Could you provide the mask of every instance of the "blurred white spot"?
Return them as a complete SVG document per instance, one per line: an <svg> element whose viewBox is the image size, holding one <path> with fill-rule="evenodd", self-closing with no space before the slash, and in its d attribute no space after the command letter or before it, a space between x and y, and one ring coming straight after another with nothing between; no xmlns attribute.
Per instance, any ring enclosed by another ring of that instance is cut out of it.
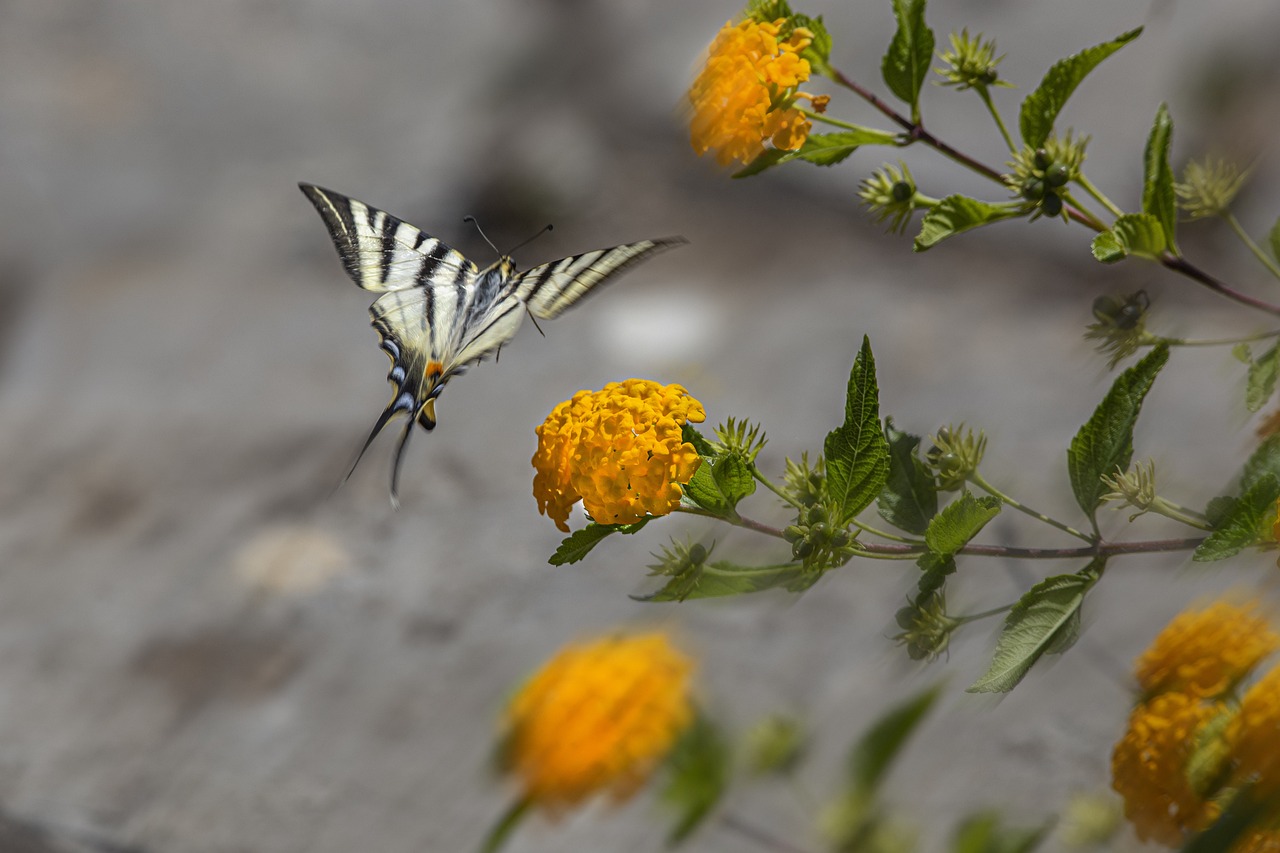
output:
<svg viewBox="0 0 1280 853"><path fill-rule="evenodd" d="M597 346L632 361L638 355L660 364L700 361L718 346L724 321L712 300L684 289L649 289L639 292L618 288L609 294L610 298L599 300L593 332Z"/></svg>
<svg viewBox="0 0 1280 853"><path fill-rule="evenodd" d="M260 531L243 545L233 561L234 571L239 580L256 591L273 594L301 596L317 591L336 577L350 571L351 561L347 552L335 539L317 528L300 526L277 526Z"/></svg>

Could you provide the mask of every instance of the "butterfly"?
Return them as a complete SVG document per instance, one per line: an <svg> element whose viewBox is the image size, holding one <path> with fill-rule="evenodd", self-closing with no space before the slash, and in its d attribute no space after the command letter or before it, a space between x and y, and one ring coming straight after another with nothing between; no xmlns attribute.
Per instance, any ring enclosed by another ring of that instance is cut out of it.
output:
<svg viewBox="0 0 1280 853"><path fill-rule="evenodd" d="M520 272L508 253L483 270L444 242L385 212L350 197L303 182L299 186L323 219L347 274L363 289L381 294L369 307L372 323L392 364L387 379L394 389L392 399L377 420L348 473L348 479L378 434L400 413L409 416L396 448L391 476L391 502L398 508L398 484L403 456L415 422L428 432L436 426L435 400L451 378L464 372L467 366L495 354L514 337L527 312L536 320L551 320L623 270L655 254L688 242L681 236L646 240L570 256Z"/></svg>

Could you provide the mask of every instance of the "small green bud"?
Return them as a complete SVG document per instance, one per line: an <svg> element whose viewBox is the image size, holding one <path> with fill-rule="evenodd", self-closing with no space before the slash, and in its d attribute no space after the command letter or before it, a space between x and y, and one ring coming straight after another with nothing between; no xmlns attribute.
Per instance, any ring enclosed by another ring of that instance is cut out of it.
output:
<svg viewBox="0 0 1280 853"><path fill-rule="evenodd" d="M793 769L803 755L806 742L806 736L800 724L794 719L775 715L760 722L749 731L746 736L747 764L751 771L758 774L776 773L785 775Z"/></svg>
<svg viewBox="0 0 1280 853"><path fill-rule="evenodd" d="M817 522L811 526L809 534L811 539L820 543L828 539L830 534L830 528L828 524L824 522Z"/></svg>
<svg viewBox="0 0 1280 853"><path fill-rule="evenodd" d="M1046 169L1045 174L1045 183L1054 188L1058 188L1067 184L1070 178L1070 170L1064 163L1055 163Z"/></svg>
<svg viewBox="0 0 1280 853"><path fill-rule="evenodd" d="M831 536L831 543L834 548L843 548L847 546L851 539L850 535L847 529L842 528L835 531Z"/></svg>
<svg viewBox="0 0 1280 853"><path fill-rule="evenodd" d="M796 525L790 525L783 530L783 538L787 541L794 544L798 542L804 538L806 534L804 529Z"/></svg>
<svg viewBox="0 0 1280 853"><path fill-rule="evenodd" d="M1023 197L1032 201L1038 201L1044 198L1045 194L1045 182L1039 179L1032 179L1023 186L1022 193Z"/></svg>
<svg viewBox="0 0 1280 853"><path fill-rule="evenodd" d="M1062 212L1063 204L1061 197L1054 193L1049 193L1043 199L1040 206L1045 215L1051 217L1056 217Z"/></svg>
<svg viewBox="0 0 1280 853"><path fill-rule="evenodd" d="M793 556L798 559L802 560L810 556L814 550L814 545L812 541L807 538L793 544Z"/></svg>
<svg viewBox="0 0 1280 853"><path fill-rule="evenodd" d="M1047 150L1043 147L1037 149L1034 154L1033 162L1036 169L1043 171L1048 169L1053 163Z"/></svg>
<svg viewBox="0 0 1280 853"><path fill-rule="evenodd" d="M696 565L700 565L705 561L708 556L708 551L701 543L696 543L689 548L688 557L690 563Z"/></svg>
<svg viewBox="0 0 1280 853"><path fill-rule="evenodd" d="M828 513L825 507L821 504L816 504L806 509L806 519L810 525L816 524L821 522L825 522L828 518Z"/></svg>
<svg viewBox="0 0 1280 853"><path fill-rule="evenodd" d="M910 183L903 181L898 181L893 184L891 190L891 197L895 202L902 203L909 201L915 193L915 189Z"/></svg>

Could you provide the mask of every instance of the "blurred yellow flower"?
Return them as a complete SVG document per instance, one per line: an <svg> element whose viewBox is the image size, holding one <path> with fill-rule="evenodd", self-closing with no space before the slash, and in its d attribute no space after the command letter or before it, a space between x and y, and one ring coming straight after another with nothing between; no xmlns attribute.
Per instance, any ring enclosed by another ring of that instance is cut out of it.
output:
<svg viewBox="0 0 1280 853"><path fill-rule="evenodd" d="M539 443L531 462L536 470L532 488L541 512L551 518L562 531L569 532L567 522L572 505L581 498L586 511L598 524L631 524L649 515L667 515L679 505L683 485L689 482L701 461L695 449L682 438L682 424L705 420L704 407L678 384L665 385L642 379L630 379L620 383L609 383L600 392L581 391L555 407L537 431Z"/></svg>
<svg viewBox="0 0 1280 853"><path fill-rule="evenodd" d="M1280 667L1276 667L1259 680L1244 695L1239 708L1227 731L1227 741L1236 764L1235 781L1239 784L1254 783L1255 793L1265 798L1280 798Z"/></svg>
<svg viewBox="0 0 1280 853"><path fill-rule="evenodd" d="M1231 853L1280 853L1280 829L1251 830L1231 848Z"/></svg>
<svg viewBox="0 0 1280 853"><path fill-rule="evenodd" d="M781 18L770 23L747 19L738 24L726 23L710 47L707 61L688 93L693 110L691 121L691 143L700 156L712 150L721 166L736 160L747 164L763 152L766 139L779 149L796 150L803 144L812 125L793 104L797 97L809 97L795 89L810 77L810 63L799 55L812 42L812 32L796 26L785 40L778 39L786 20Z"/></svg>
<svg viewBox="0 0 1280 853"><path fill-rule="evenodd" d="M1135 708L1130 717L1127 730L1115 746L1112 757L1112 787L1123 797L1126 817L1133 825L1140 839L1157 841L1170 846L1178 846L1186 840L1186 833L1204 829L1218 816L1219 806L1203 799L1193 788L1188 776L1188 764L1195 751L1197 731L1224 710L1224 705L1207 703L1183 693L1164 693Z"/></svg>
<svg viewBox="0 0 1280 853"><path fill-rule="evenodd" d="M1224 695L1262 660L1280 647L1280 637L1266 618L1258 614L1255 607L1219 601L1201 610L1183 612L1172 620L1137 661L1136 674L1143 696L1149 696L1170 691L1178 691L1201 697L1212 698Z"/></svg>
<svg viewBox="0 0 1280 853"><path fill-rule="evenodd" d="M689 690L693 662L673 647L664 633L617 635L565 647L530 678L511 701L506 714L503 758L507 769L521 781L525 801L555 811L578 804L599 792L609 792L619 803L633 794L647 779L695 717Z"/></svg>

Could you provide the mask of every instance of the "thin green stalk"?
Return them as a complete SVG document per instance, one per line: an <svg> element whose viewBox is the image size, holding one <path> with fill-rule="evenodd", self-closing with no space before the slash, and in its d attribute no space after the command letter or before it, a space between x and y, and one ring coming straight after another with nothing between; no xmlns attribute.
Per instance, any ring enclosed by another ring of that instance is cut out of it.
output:
<svg viewBox="0 0 1280 853"><path fill-rule="evenodd" d="M908 544L917 545L923 547L925 543L916 539L912 539L878 529L869 525L854 519L852 525L870 534L888 540Z"/></svg>
<svg viewBox="0 0 1280 853"><path fill-rule="evenodd" d="M1011 497L1003 493L987 482L978 472L974 471L968 479L975 485L991 494L1010 506L1032 517L1084 541L1092 544L1098 541L1096 536L1091 536L1031 508L1015 500Z"/></svg>
<svg viewBox="0 0 1280 853"><path fill-rule="evenodd" d="M793 496L789 495L780 489L763 475L754 463L749 465L753 478L763 485L787 504L797 509L803 508L802 506Z"/></svg>
<svg viewBox="0 0 1280 853"><path fill-rule="evenodd" d="M1236 218L1230 211L1222 211L1221 216L1237 236L1269 271L1275 278L1280 279L1280 269L1272 259L1249 237Z"/></svg>
<svg viewBox="0 0 1280 853"><path fill-rule="evenodd" d="M822 113L818 113L796 105L795 109L803 115L814 121L849 130L860 131L866 130L865 127L843 121Z"/></svg>
<svg viewBox="0 0 1280 853"><path fill-rule="evenodd" d="M1090 226L1100 231L1106 230L1107 226L1091 211L1089 210L1077 199L1068 191L1063 194L1064 201L1075 208L1084 216L1088 218Z"/></svg>
<svg viewBox="0 0 1280 853"><path fill-rule="evenodd" d="M1076 182L1090 195L1106 208L1113 215L1118 217L1123 215L1123 211L1118 207L1108 198L1096 188L1082 171L1076 179Z"/></svg>
<svg viewBox="0 0 1280 853"><path fill-rule="evenodd" d="M1212 532L1213 528L1208 524L1203 515L1199 513L1162 498L1157 497L1152 503L1151 510L1159 514L1194 528L1207 532Z"/></svg>
<svg viewBox="0 0 1280 853"><path fill-rule="evenodd" d="M1014 604L1008 604L977 613L951 617L960 625L1001 614L1011 610Z"/></svg>
<svg viewBox="0 0 1280 853"><path fill-rule="evenodd" d="M1149 345L1155 345L1159 343L1165 343L1171 346L1212 346L1233 345L1264 340L1280 336L1280 328L1247 336L1230 338L1208 339L1196 339L1172 338L1159 336L1152 339Z"/></svg>
<svg viewBox="0 0 1280 853"><path fill-rule="evenodd" d="M528 812L533 802L530 797L525 796L512 803L490 830L486 836L480 848L480 853L496 853L506 843L512 832Z"/></svg>
<svg viewBox="0 0 1280 853"><path fill-rule="evenodd" d="M990 97L988 89L984 86L977 86L973 88L978 94L986 106L1001 134L1007 147L1011 153L1016 153L1017 149L1001 117L995 107Z"/></svg>
<svg viewBox="0 0 1280 853"><path fill-rule="evenodd" d="M742 819L731 813L725 813L719 818L722 826L737 833L745 838L749 839L764 849L774 851L778 853L805 853L805 851L753 824L748 823Z"/></svg>

